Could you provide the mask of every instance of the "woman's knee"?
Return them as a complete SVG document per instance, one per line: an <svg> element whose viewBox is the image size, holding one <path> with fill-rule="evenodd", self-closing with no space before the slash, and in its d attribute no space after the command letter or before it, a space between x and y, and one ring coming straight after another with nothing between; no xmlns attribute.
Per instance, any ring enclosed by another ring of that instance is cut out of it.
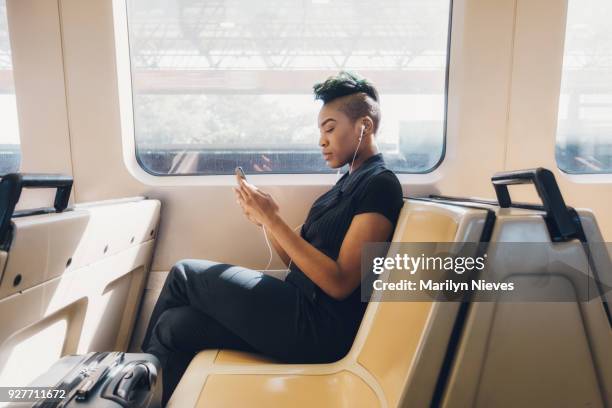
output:
<svg viewBox="0 0 612 408"><path fill-rule="evenodd" d="M218 264L218 262L211 261L207 260L195 259L182 259L174 264L170 271L168 278L186 280L188 280L191 275L204 273L211 267Z"/></svg>
<svg viewBox="0 0 612 408"><path fill-rule="evenodd" d="M168 275L166 279L166 286L170 286L171 288L178 289L182 288L194 273L198 273L199 267L196 266L196 262L199 260L189 259L184 259L175 263L170 270ZM179 290L181 294L185 290Z"/></svg>
<svg viewBox="0 0 612 408"><path fill-rule="evenodd" d="M170 278L176 278L177 275L181 277L184 277L189 270L193 269L193 268L192 264L194 260L190 259L182 259L174 264L170 270L169 277Z"/></svg>
<svg viewBox="0 0 612 408"><path fill-rule="evenodd" d="M171 308L163 312L157 322L155 329L155 333L160 344L165 347L168 351L185 351L185 345L189 343L188 339L193 332L194 326L193 312L189 308L183 307Z"/></svg>

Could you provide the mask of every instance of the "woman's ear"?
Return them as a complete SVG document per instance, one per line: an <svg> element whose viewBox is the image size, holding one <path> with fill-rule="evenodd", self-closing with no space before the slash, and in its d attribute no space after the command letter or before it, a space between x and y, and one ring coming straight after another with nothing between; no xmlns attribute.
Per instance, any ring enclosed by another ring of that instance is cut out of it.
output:
<svg viewBox="0 0 612 408"><path fill-rule="evenodd" d="M362 124L363 134L365 135L373 133L373 122L371 118L366 116L361 120Z"/></svg>

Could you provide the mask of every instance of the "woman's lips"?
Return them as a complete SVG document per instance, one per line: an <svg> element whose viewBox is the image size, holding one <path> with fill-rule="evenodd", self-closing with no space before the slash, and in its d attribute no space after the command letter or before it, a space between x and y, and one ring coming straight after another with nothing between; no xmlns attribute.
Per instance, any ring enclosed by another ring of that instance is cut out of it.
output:
<svg viewBox="0 0 612 408"><path fill-rule="evenodd" d="M323 153L323 157L326 161L327 160L333 155L330 153Z"/></svg>

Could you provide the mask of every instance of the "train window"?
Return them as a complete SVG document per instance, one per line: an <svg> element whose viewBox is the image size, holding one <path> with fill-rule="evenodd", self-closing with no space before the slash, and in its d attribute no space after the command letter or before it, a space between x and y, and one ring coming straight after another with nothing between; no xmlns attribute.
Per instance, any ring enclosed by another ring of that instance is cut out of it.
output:
<svg viewBox="0 0 612 408"><path fill-rule="evenodd" d="M231 174L237 164L252 172L285 173L329 173L318 147L319 132L316 121L320 103L312 97L312 85L341 70L353 71L371 80L380 90L383 117L377 138L387 164L397 172L429 172L442 160L444 148L448 43L450 18L450 0L382 0L378 2L342 0L268 0L263 2L194 0L188 2L127 0L136 148L137 158L144 169L155 175L182 174Z"/></svg>
<svg viewBox="0 0 612 408"><path fill-rule="evenodd" d="M6 0L0 0L0 119L0 161L0 175L12 172L18 171L21 157L18 126L16 102L12 70L11 50L10 46L6 8Z"/></svg>
<svg viewBox="0 0 612 408"><path fill-rule="evenodd" d="M568 4L565 43L556 149L556 157L559 168L567 173L612 173L612 26L608 18L612 12L612 3L608 0L571 0Z"/></svg>

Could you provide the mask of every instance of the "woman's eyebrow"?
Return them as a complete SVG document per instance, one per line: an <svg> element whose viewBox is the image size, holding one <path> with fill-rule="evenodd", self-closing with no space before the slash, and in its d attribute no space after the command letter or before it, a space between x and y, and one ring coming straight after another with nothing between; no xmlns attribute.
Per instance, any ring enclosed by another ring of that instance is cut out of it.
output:
<svg viewBox="0 0 612 408"><path fill-rule="evenodd" d="M319 125L319 128L323 127L325 124L331 121L334 121L335 123L336 120L332 118L328 118Z"/></svg>

